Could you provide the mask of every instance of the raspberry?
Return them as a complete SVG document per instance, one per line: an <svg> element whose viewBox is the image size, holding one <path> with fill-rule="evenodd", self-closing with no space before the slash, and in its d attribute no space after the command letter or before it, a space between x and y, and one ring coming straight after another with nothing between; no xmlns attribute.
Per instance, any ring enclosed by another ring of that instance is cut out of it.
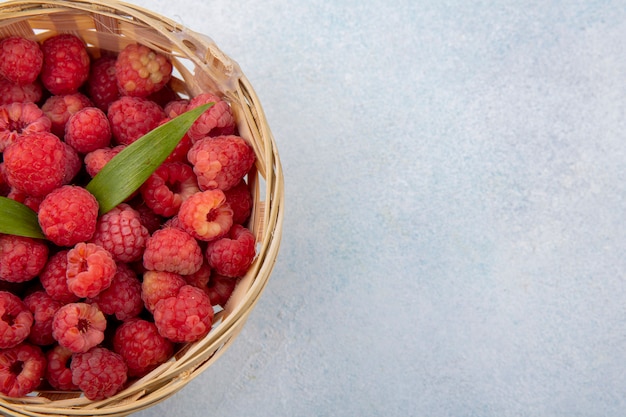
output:
<svg viewBox="0 0 626 417"><path fill-rule="evenodd" d="M226 135L231 135L235 133L236 125L232 110L228 103L212 93L204 93L197 96L190 101L187 110L190 110L207 103L213 102L215 104L201 115L198 119L190 128L188 133L193 143L208 136L212 137Z"/></svg>
<svg viewBox="0 0 626 417"><path fill-rule="evenodd" d="M213 305L218 305L224 307L235 289L237 283L237 279L221 275L214 272L212 274L208 284L208 289L207 293Z"/></svg>
<svg viewBox="0 0 626 417"><path fill-rule="evenodd" d="M129 205L123 202L99 218L97 225L96 231L91 241L105 249L111 254L114 260L127 263L137 261L142 257L149 234L147 229L142 225L140 214Z"/></svg>
<svg viewBox="0 0 626 417"><path fill-rule="evenodd" d="M0 392L10 397L23 397L38 387L45 373L46 363L46 359L40 347L32 345L28 343L23 343L14 347L0 351Z"/></svg>
<svg viewBox="0 0 626 417"><path fill-rule="evenodd" d="M191 166L178 162L171 163L165 163L158 167L155 171L142 186L140 190L143 198L147 206L151 208L155 213L165 217L173 217L178 211L182 202L195 193L199 191L197 184L195 175Z"/></svg>
<svg viewBox="0 0 626 417"><path fill-rule="evenodd" d="M163 218L157 214L151 209L142 201L133 203L132 207L138 212L140 216L140 220L143 226L148 230L149 234L153 233L160 228L163 222Z"/></svg>
<svg viewBox="0 0 626 417"><path fill-rule="evenodd" d="M104 341L104 333L107 324L105 316L99 309L97 305L78 302L63 305L56 313L53 318L52 327L52 334L54 338L59 344L75 353L80 352L85 352Z"/></svg>
<svg viewBox="0 0 626 417"><path fill-rule="evenodd" d="M62 250L50 256L39 276L40 282L47 294L49 294L52 299L65 303L69 303L77 301L80 298L70 291L67 285L66 275L68 262L67 259L68 250Z"/></svg>
<svg viewBox="0 0 626 417"><path fill-rule="evenodd" d="M173 343L160 335L155 324L143 319L136 318L125 322L116 330L113 340L113 350L122 356L128 368L128 372L130 376L143 376L168 360L173 354Z"/></svg>
<svg viewBox="0 0 626 417"><path fill-rule="evenodd" d="M174 228L165 228L156 231L147 241L145 251L143 257L143 264L146 269L151 270L173 272L185 275L191 274L195 272L201 267L203 260L202 252L198 243L192 236L181 230Z"/></svg>
<svg viewBox="0 0 626 417"><path fill-rule="evenodd" d="M193 166L194 171L198 177L198 183L201 190L213 189L217 188L227 190L238 184L251 168L255 161L255 153L245 140L238 136L230 135L203 139L195 142L188 154L188 159Z"/></svg>
<svg viewBox="0 0 626 417"><path fill-rule="evenodd" d="M162 107L169 103L170 101L177 100L181 98L178 94L172 87L169 82L160 89L155 92L150 94L146 98L156 103Z"/></svg>
<svg viewBox="0 0 626 417"><path fill-rule="evenodd" d="M17 296L7 291L0 291L0 349L10 348L16 346L26 340L31 330L34 320L33 315L26 304Z"/></svg>
<svg viewBox="0 0 626 417"><path fill-rule="evenodd" d="M199 240L208 241L224 236L233 224L233 211L226 202L226 198L223 192L218 189L199 192L191 196L181 204L178 215L178 220L181 227L191 235Z"/></svg>
<svg viewBox="0 0 626 417"><path fill-rule="evenodd" d="M118 85L122 94L137 97L146 97L164 87L170 79L172 71L172 66L168 59L163 55L158 53L143 45L137 44L129 44L118 55L115 67Z"/></svg>
<svg viewBox="0 0 626 417"><path fill-rule="evenodd" d="M226 199L226 201L233 211L233 224L244 224L249 219L253 205L253 200L252 195L244 179L242 179L238 184L224 192Z"/></svg>
<svg viewBox="0 0 626 417"><path fill-rule="evenodd" d="M22 103L17 102L0 106L0 152L3 152L8 146L16 141L18 137L32 133L49 132L51 127L51 122L45 115L42 110L38 108L36 104L30 102Z"/></svg>
<svg viewBox="0 0 626 417"><path fill-rule="evenodd" d="M68 120L65 126L65 141L80 153L86 154L100 148L109 146L111 139L111 131L109 122L105 113L97 107L85 107L72 115Z"/></svg>
<svg viewBox="0 0 626 417"><path fill-rule="evenodd" d="M43 290L38 290L24 297L24 304L28 307L34 318L34 322L27 341L36 345L44 346L53 344L55 340L52 335L52 321L55 314L64 304L59 301L54 300Z"/></svg>
<svg viewBox="0 0 626 417"><path fill-rule="evenodd" d="M38 220L43 232L49 240L59 246L73 246L80 242L89 240L95 232L99 206L95 197L84 188L71 185L64 185L52 191L44 198L39 207Z"/></svg>
<svg viewBox="0 0 626 417"><path fill-rule="evenodd" d="M173 162L180 162L187 163L187 155L192 145L191 140L186 132L177 144L175 148L165 160L164 163ZM171 120L170 118L164 118L159 125L163 124Z"/></svg>
<svg viewBox="0 0 626 417"><path fill-rule="evenodd" d="M161 107L157 104L151 101L137 97L132 97L124 96L109 105L108 116L112 131L113 137L117 144L127 145L135 141L158 126L165 115Z"/></svg>
<svg viewBox="0 0 626 417"><path fill-rule="evenodd" d="M255 256L255 237L248 229L235 223L230 230L227 236L208 243L206 251L206 257L209 264L218 274L233 277L239 277L245 274L252 262Z"/></svg>
<svg viewBox="0 0 626 417"><path fill-rule="evenodd" d="M48 247L43 241L31 238L11 235L0 234L0 279L4 281L12 282L16 283L28 281L37 276L44 267L46 263L48 255Z"/></svg>
<svg viewBox="0 0 626 417"><path fill-rule="evenodd" d="M189 100L183 99L178 99L169 102L164 106L164 110L166 117L172 119L182 114L187 111L188 103L189 105Z"/></svg>
<svg viewBox="0 0 626 417"><path fill-rule="evenodd" d="M79 388L72 381L72 373L69 365L73 354L71 350L59 345L56 345L46 353L47 365L45 375L46 380L55 388L59 390L68 391L78 390Z"/></svg>
<svg viewBox="0 0 626 417"><path fill-rule="evenodd" d="M12 82L19 85L29 84L34 82L37 78L42 68L43 60L43 52L37 42L16 36L11 36L0 41L0 75Z"/></svg>
<svg viewBox="0 0 626 417"><path fill-rule="evenodd" d="M192 274L181 276L187 284L194 286L201 289L208 294L208 284L210 280L211 274L211 268L205 260L199 270Z"/></svg>
<svg viewBox="0 0 626 417"><path fill-rule="evenodd" d="M90 74L87 83L87 93L95 105L102 110L106 112L110 104L121 96L117 84L117 79L115 71L115 66L116 58L112 56L102 56L94 61L90 68Z"/></svg>
<svg viewBox="0 0 626 417"><path fill-rule="evenodd" d="M214 313L209 297L200 289L190 285L186 285L181 288L176 296L163 299L156 304L154 311L154 316L155 324L160 334L164 337L176 343L183 343L196 341L208 334L211 329Z"/></svg>
<svg viewBox="0 0 626 417"><path fill-rule="evenodd" d="M112 396L121 390L126 382L127 378L128 369L122 357L118 354L112 351L102 347L95 347L84 353L79 353L74 355L70 366L72 373L72 380L84 393L86 398L93 401L101 400Z"/></svg>
<svg viewBox="0 0 626 417"><path fill-rule="evenodd" d="M41 73L41 79L44 87L54 95L75 94L78 90L87 79L89 74L90 59L85 46L82 40L76 36L71 34L59 34L46 39L41 46L43 53L43 67Z"/></svg>
<svg viewBox="0 0 626 417"><path fill-rule="evenodd" d="M71 116L83 108L92 106L90 99L81 93L74 93L76 94L59 95L49 97L44 103L41 108L44 113L51 121L51 132L58 136L61 137L65 134L65 125Z"/></svg>
<svg viewBox="0 0 626 417"><path fill-rule="evenodd" d="M144 305L141 296L141 282L134 271L124 263L117 263L117 271L109 287L90 300L91 303L96 303L102 312L107 315L114 315L118 320L122 321L139 315L143 309Z"/></svg>
<svg viewBox="0 0 626 417"><path fill-rule="evenodd" d="M84 160L87 173L93 178L111 159L125 148L125 145L119 145L112 148L102 148L89 153L85 156Z"/></svg>
<svg viewBox="0 0 626 417"><path fill-rule="evenodd" d="M163 271L146 271L143 276L141 297L147 310L152 313L158 301L177 295L179 289L186 283L182 276L176 273Z"/></svg>
<svg viewBox="0 0 626 417"><path fill-rule="evenodd" d="M68 288L75 294L81 298L88 297L94 297L109 286L116 272L117 266L110 253L105 249L95 244L80 242L68 251L67 258L68 263L66 275Z"/></svg>
<svg viewBox="0 0 626 417"><path fill-rule="evenodd" d="M67 144L68 143L63 142L65 150L65 157L66 161L65 166L65 171L63 179L62 184L66 185L71 183L81 170L83 163L80 157L74 148Z"/></svg>
<svg viewBox="0 0 626 417"><path fill-rule="evenodd" d="M27 195L25 192L12 188L7 196L9 198L22 203L32 209L33 211L38 212L40 204L44 197L35 197Z"/></svg>
<svg viewBox="0 0 626 417"><path fill-rule="evenodd" d="M37 81L33 83L22 85L15 84L3 78L0 78L0 104L3 105L19 102L31 102L36 103L40 101L42 97L42 88L39 82Z"/></svg>

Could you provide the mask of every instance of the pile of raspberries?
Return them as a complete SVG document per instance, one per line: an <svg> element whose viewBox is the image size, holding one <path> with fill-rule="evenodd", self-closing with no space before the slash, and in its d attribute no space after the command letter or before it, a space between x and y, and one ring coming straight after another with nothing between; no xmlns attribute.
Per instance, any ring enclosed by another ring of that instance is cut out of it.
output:
<svg viewBox="0 0 626 417"><path fill-rule="evenodd" d="M93 401L108 398L172 357L181 345L199 340L211 331L215 312L222 308L256 256L256 238L246 226L254 202L246 180L256 158L250 143L238 135L235 119L229 103L210 91L187 99L171 89L173 63L163 54L133 42L118 53L88 49L83 40L72 34L56 34L40 42L15 36L0 40L0 195L23 203L35 211L46 240L0 233L0 393L15 398L36 390L77 390ZM101 216L97 200L84 186L122 149L153 129L188 110L210 102L214 103L192 126L168 158L132 196Z"/></svg>

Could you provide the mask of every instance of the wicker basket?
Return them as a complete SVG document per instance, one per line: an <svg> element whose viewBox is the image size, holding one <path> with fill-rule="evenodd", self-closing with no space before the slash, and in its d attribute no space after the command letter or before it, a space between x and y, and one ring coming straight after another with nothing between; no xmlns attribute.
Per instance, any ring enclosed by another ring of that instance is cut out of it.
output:
<svg viewBox="0 0 626 417"><path fill-rule="evenodd" d="M216 315L213 328L204 339L185 346L169 361L109 399L93 402L74 392L39 391L22 398L0 397L0 412L11 416L56 416L60 415L97 416L122 416L146 408L173 395L201 372L208 368L230 345L241 330L266 285L278 253L282 231L283 213L283 177L279 158L273 138L256 94L236 63L229 58L208 38L193 32L173 21L136 6L109 0L82 0L50 1L9 1L0 3L0 38L17 35L40 41L56 33L72 33L82 38L95 59L102 50L118 52L129 43L139 42L170 57L174 67L174 76L171 85L182 96L192 97L202 92L210 91L219 95L231 104L238 126L239 134L250 142L255 150L257 161L247 178L255 201L249 227L257 238L258 255L249 272L239 282L227 305Z"/></svg>

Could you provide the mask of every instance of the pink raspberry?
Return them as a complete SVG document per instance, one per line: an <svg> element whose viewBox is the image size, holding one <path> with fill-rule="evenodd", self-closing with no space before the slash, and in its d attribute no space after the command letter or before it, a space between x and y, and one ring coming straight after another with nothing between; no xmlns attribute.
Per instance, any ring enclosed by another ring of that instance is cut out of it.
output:
<svg viewBox="0 0 626 417"><path fill-rule="evenodd" d="M25 342L14 347L6 349L0 350L0 392L10 397L22 397L34 390L40 385L41 380L45 373L46 363L46 359L40 347L29 344Z"/></svg>
<svg viewBox="0 0 626 417"><path fill-rule="evenodd" d="M68 262L67 259L67 255L70 249L65 249L51 255L44 267L39 276L40 282L47 294L49 294L52 299L59 301L65 304L78 301L80 297L77 296L68 289L66 275Z"/></svg>
<svg viewBox="0 0 626 417"><path fill-rule="evenodd" d="M140 192L147 206L151 208L155 213L165 217L171 217L177 214L181 204L189 197L199 191L196 180L196 177L191 166L179 162L163 163L156 170L141 187Z"/></svg>
<svg viewBox="0 0 626 417"><path fill-rule="evenodd" d="M86 170L89 176L93 178L111 159L125 148L125 145L119 145L112 148L107 147L96 150L91 152L86 155L84 159Z"/></svg>
<svg viewBox="0 0 626 417"><path fill-rule="evenodd" d="M80 352L85 352L104 341L104 333L107 323L105 316L99 309L97 305L78 302L66 304L59 308L53 317L52 326L52 334L54 338L59 344L75 353Z"/></svg>
<svg viewBox="0 0 626 417"><path fill-rule="evenodd" d="M137 261L141 259L149 236L148 230L142 225L140 214L129 205L123 202L99 218L97 225L96 231L91 241L105 249L111 254L114 260L125 263Z"/></svg>
<svg viewBox="0 0 626 417"><path fill-rule="evenodd" d="M135 141L158 126L165 115L161 107L157 104L151 101L141 98L124 96L109 105L108 116L112 131L113 137L117 144L127 145Z"/></svg>
<svg viewBox="0 0 626 417"><path fill-rule="evenodd" d="M200 289L190 285L186 285L181 287L177 295L172 297L166 298L157 303L154 310L154 318L155 324L160 334L164 337L176 343L184 343L197 341L206 335L211 330L214 313L209 297Z"/></svg>
<svg viewBox="0 0 626 417"><path fill-rule="evenodd" d="M0 104L3 105L20 102L22 103L29 102L38 103L41 99L43 94L41 85L38 81L20 86L0 77Z"/></svg>
<svg viewBox="0 0 626 417"><path fill-rule="evenodd" d="M33 83L37 78L42 69L43 59L43 53L38 43L31 40L16 36L11 36L0 41L0 75L12 82L19 85L23 85Z"/></svg>
<svg viewBox="0 0 626 417"><path fill-rule="evenodd" d="M46 380L48 381L53 388L64 391L74 391L80 389L72 381L72 373L70 368L70 364L73 353L71 350L57 344L50 350L46 354L47 365L45 375Z"/></svg>
<svg viewBox="0 0 626 417"><path fill-rule="evenodd" d="M39 207L38 220L43 232L49 240L59 246L73 246L78 243L89 240L95 233L99 207L96 198L84 188L71 185L64 185L52 191L44 198Z"/></svg>
<svg viewBox="0 0 626 417"><path fill-rule="evenodd" d="M163 271L146 271L143 276L141 297L147 310L151 313L153 312L156 305L160 300L174 296L177 294L179 289L186 283L182 276L176 273Z"/></svg>
<svg viewBox="0 0 626 417"><path fill-rule="evenodd" d="M242 179L238 184L224 192L226 199L226 201L233 211L233 224L244 224L249 219L253 205L253 200L252 195L245 180Z"/></svg>
<svg viewBox="0 0 626 417"><path fill-rule="evenodd" d="M150 270L174 272L184 275L191 274L195 272L201 267L203 260L202 252L198 243L192 236L181 230L174 228L165 228L156 231L147 241L145 251L143 257L143 264L146 269Z"/></svg>
<svg viewBox="0 0 626 417"><path fill-rule="evenodd" d="M66 275L68 288L75 294L81 298L90 297L94 297L105 289L109 287L116 272L117 266L111 254L105 249L95 244L80 242L68 251L67 258L68 263Z"/></svg>
<svg viewBox="0 0 626 417"><path fill-rule="evenodd" d="M107 315L114 315L118 320L123 321L139 315L142 311L144 306L141 296L141 288L142 284L137 275L130 267L123 263L117 263L117 271L109 287L90 300L91 303L96 303L102 312Z"/></svg>
<svg viewBox="0 0 626 417"><path fill-rule="evenodd" d="M178 100L173 100L167 103L164 107L164 111L167 118L172 119L186 112L189 104L189 100L185 99L176 99Z"/></svg>
<svg viewBox="0 0 626 417"><path fill-rule="evenodd" d="M197 239L204 241L210 241L221 237L225 235L231 227L233 223L233 211L226 202L226 198L223 192L218 189L199 192L191 196L181 204L178 215L178 221L181 227L191 235Z"/></svg>
<svg viewBox="0 0 626 417"><path fill-rule="evenodd" d="M34 320L33 315L26 304L17 296L7 291L0 291L0 349L10 348L16 346L26 340L30 333Z"/></svg>
<svg viewBox="0 0 626 417"><path fill-rule="evenodd" d="M72 371L72 380L74 384L78 386L89 400L93 401L102 400L112 396L121 390L126 382L127 378L128 369L122 357L118 354L103 347L95 347L84 353L80 353L73 355L72 361L70 367Z"/></svg>
<svg viewBox="0 0 626 417"><path fill-rule="evenodd" d="M193 98L189 103L187 110L193 109L201 105L213 102L215 104L202 114L198 119L191 127L188 132L192 142L194 143L208 136L211 137L234 134L236 130L236 123L230 105L214 94L208 93L203 93Z"/></svg>
<svg viewBox="0 0 626 417"><path fill-rule="evenodd" d="M52 345L55 341L52 335L52 323L54 315L64 305L59 301L54 300L43 290L38 290L31 293L24 298L24 304L28 307L34 318L34 322L28 338L28 342L41 346Z"/></svg>
<svg viewBox="0 0 626 417"><path fill-rule="evenodd" d="M45 115L42 110L38 108L36 104L30 102L22 103L17 102L0 106L0 152L2 152L10 145L16 141L18 137L33 133L49 132L51 127L51 122Z"/></svg>
<svg viewBox="0 0 626 417"><path fill-rule="evenodd" d="M97 107L106 112L110 104L121 96L117 84L117 79L115 69L116 56L102 56L93 62L90 69L90 74L87 83L87 91L90 98Z"/></svg>
<svg viewBox="0 0 626 417"><path fill-rule="evenodd" d="M78 154L74 148L67 144L68 143L63 142L65 150L65 157L66 161L65 168L65 172L62 184L66 185L71 183L81 170L83 165L83 162Z"/></svg>
<svg viewBox="0 0 626 417"><path fill-rule="evenodd" d="M188 160L193 165L194 171L198 177L198 183L201 190L220 188L225 191L239 183L242 178L247 174L254 164L256 157L253 150L247 142L239 136L230 135L202 139L194 143L188 154Z"/></svg>
<svg viewBox="0 0 626 417"><path fill-rule="evenodd" d="M65 125L71 116L83 108L92 106L91 99L80 93L52 96L45 101L41 108L44 113L51 121L51 132L62 138L65 133Z"/></svg>
<svg viewBox="0 0 626 417"><path fill-rule="evenodd" d="M255 237L248 229L240 225L234 224L226 237L209 242L206 251L206 257L209 264L218 274L233 277L239 277L244 275L250 266L255 256Z"/></svg>
<svg viewBox="0 0 626 417"><path fill-rule="evenodd" d="M214 306L218 305L224 307L231 296L237 284L237 279L217 274L218 273L212 273L210 280L208 284L208 289L207 293L211 301Z"/></svg>
<svg viewBox="0 0 626 417"><path fill-rule="evenodd" d="M43 241L27 237L16 236L12 235L0 234L0 279L4 281L12 282L16 283L28 281L36 277L46 264L48 256L48 247Z"/></svg>
<svg viewBox="0 0 626 417"><path fill-rule="evenodd" d="M129 44L118 55L115 67L118 85L122 94L137 97L146 97L164 87L170 79L172 71L172 66L168 59L163 55L158 53L143 45L137 44Z"/></svg>
<svg viewBox="0 0 626 417"><path fill-rule="evenodd" d="M85 107L72 115L68 120L65 127L65 141L80 153L85 154L101 148L109 146L112 134L109 122L105 113L96 107Z"/></svg>
<svg viewBox="0 0 626 417"><path fill-rule="evenodd" d="M122 356L128 368L129 375L140 377L145 375L161 364L167 361L173 354L173 343L160 335L155 324L143 319L135 318L125 322L117 328L113 340L113 350Z"/></svg>
<svg viewBox="0 0 626 417"><path fill-rule="evenodd" d="M88 79L90 64L90 59L85 46L82 40L76 36L71 34L59 34L46 39L41 46L43 53L43 67L41 73L41 79L44 87L54 95L75 94L81 86Z"/></svg>

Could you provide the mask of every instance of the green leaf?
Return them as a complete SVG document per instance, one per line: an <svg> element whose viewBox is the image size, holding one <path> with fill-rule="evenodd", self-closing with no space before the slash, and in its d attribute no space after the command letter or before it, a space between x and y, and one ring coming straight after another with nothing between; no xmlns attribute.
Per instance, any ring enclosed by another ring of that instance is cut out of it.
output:
<svg viewBox="0 0 626 417"><path fill-rule="evenodd" d="M2 213L0 217L0 233L35 238L46 239L38 222L37 213L24 204L8 198L0 196L0 212Z"/></svg>
<svg viewBox="0 0 626 417"><path fill-rule="evenodd" d="M102 169L89 183L85 188L95 196L99 204L100 215L106 213L124 201L138 189L163 162L175 148L189 128L202 113L215 103L207 103L184 113L148 133L129 145L106 164Z"/></svg>

